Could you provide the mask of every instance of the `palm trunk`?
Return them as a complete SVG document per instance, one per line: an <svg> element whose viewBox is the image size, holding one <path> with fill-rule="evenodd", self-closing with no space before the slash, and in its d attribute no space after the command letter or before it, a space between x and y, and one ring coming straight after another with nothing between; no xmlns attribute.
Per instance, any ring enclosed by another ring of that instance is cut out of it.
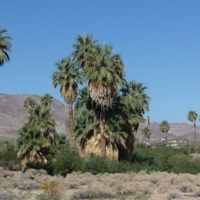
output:
<svg viewBox="0 0 200 200"><path fill-rule="evenodd" d="M148 119L148 126L150 129L150 119L148 115L147 119L148 117L147 121Z"/></svg>
<svg viewBox="0 0 200 200"><path fill-rule="evenodd" d="M106 156L106 146L105 131L105 116L102 110L100 113L100 125L101 139L101 145L100 143L101 147L101 156L105 158Z"/></svg>
<svg viewBox="0 0 200 200"><path fill-rule="evenodd" d="M98 121L97 120L97 116L95 110L94 112L94 122ZM94 129L94 136L96 136L97 135L96 126Z"/></svg>
<svg viewBox="0 0 200 200"><path fill-rule="evenodd" d="M194 123L194 142L195 152L197 149L196 140L197 136L196 131L196 123Z"/></svg>
<svg viewBox="0 0 200 200"><path fill-rule="evenodd" d="M150 138L147 139L148 146L152 145L150 143Z"/></svg>
<svg viewBox="0 0 200 200"><path fill-rule="evenodd" d="M168 133L166 131L165 136L165 143L167 144L168 143L168 139L167 135Z"/></svg>
<svg viewBox="0 0 200 200"><path fill-rule="evenodd" d="M73 133L74 126L73 113L73 109L72 104L69 104L69 111L68 109L69 113L69 121L70 125L69 123L70 127L70 146L73 148L75 148L76 142L75 143L74 131Z"/></svg>

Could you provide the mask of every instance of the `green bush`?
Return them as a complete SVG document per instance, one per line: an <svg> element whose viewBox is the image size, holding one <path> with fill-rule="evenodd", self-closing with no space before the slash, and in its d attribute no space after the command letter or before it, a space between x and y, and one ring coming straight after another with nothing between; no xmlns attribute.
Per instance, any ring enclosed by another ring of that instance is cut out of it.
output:
<svg viewBox="0 0 200 200"><path fill-rule="evenodd" d="M63 147L61 150L56 152L53 156L48 159L50 159L50 163L49 164L53 170L53 175L58 174L62 174L60 175L66 176L67 173L72 173L70 172L76 171L80 168L79 165L81 164L81 160L76 152L72 150L68 147Z"/></svg>
<svg viewBox="0 0 200 200"><path fill-rule="evenodd" d="M98 156L92 155L88 158L80 158L77 152L71 150L68 145L64 146L57 151L51 152L48 157L49 162L46 164L35 164L30 167L38 169L44 168L50 175L60 174L64 176L68 173L75 171L85 172L89 172L93 174L106 173L124 173L132 171L133 172L145 171L149 173L153 171L164 171L168 172L181 173L187 173L196 174L200 172L199 165L200 167L200 159L192 159L190 154L194 152L193 151L192 147L188 145L185 145L178 149L168 146L167 148L164 143L153 147L147 147L143 145L136 145L134 152L134 158L133 162L124 162L122 161L118 162L109 160Z"/></svg>
<svg viewBox="0 0 200 200"><path fill-rule="evenodd" d="M142 146L135 148L134 156L134 160L133 167L137 164L137 168L151 172L152 171L164 171L178 173L187 173L196 174L200 172L198 166L200 162L200 160L196 159L197 160L191 160L191 156L190 154L194 152L193 146L189 145L181 146L180 148L176 149L170 146L167 147L163 144L159 144L161 145L156 145L154 148L150 147L146 147Z"/></svg>
<svg viewBox="0 0 200 200"><path fill-rule="evenodd" d="M9 142L5 141L6 142L1 142L0 145L0 167L6 168L12 170L20 170L21 168L20 158L19 160L17 157L17 152L15 150L15 146L13 142Z"/></svg>

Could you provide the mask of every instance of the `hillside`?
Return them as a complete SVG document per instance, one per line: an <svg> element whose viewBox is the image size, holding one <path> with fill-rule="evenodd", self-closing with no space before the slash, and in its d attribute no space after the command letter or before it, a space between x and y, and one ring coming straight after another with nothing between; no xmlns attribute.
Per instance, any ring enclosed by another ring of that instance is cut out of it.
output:
<svg viewBox="0 0 200 200"><path fill-rule="evenodd" d="M5 140L12 140L17 138L18 137L17 132L24 124L28 122L28 117L29 115L24 107L23 108L24 101L27 97L31 97L33 99L38 103L40 102L40 96L36 95L26 95L28 94L20 95L14 95L0 94L0 141ZM51 108L51 113L56 123L56 131L59 133L67 134L68 132L68 110L67 106L66 106L55 99L53 99L53 102Z"/></svg>
<svg viewBox="0 0 200 200"><path fill-rule="evenodd" d="M28 120L28 114L23 106L24 100L29 96L39 103L41 97L37 95L29 95L25 94L21 95L16 95L0 94L0 141L5 140L12 140L17 138L17 132ZM51 113L56 122L56 129L58 133L62 133L68 135L68 110L66 106L60 102L53 98ZM185 123L171 123L169 133L169 139L185 139L193 141L194 137L193 130L193 125ZM153 122L151 123L152 139L160 139L164 138L164 134L159 131L159 123ZM141 130L148 124L141 124L138 131L137 137L141 139ZM197 126L197 139L200 140L200 126Z"/></svg>
<svg viewBox="0 0 200 200"><path fill-rule="evenodd" d="M192 124L182 123L170 123L170 129L168 133L168 139L187 140L193 141L194 139L194 131L193 126ZM151 138L154 139L164 139L164 135L159 129L159 125L161 124L154 122L153 121L150 125L150 126L152 133ZM141 129L143 129L146 125L147 127L147 123L143 123L145 124L141 124L138 131L138 138L141 138ZM200 126L197 126L197 140L200 140Z"/></svg>

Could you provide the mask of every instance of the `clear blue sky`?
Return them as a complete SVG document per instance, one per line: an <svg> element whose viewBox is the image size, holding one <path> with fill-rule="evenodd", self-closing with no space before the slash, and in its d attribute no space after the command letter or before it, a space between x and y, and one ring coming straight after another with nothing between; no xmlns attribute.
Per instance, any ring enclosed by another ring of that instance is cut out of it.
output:
<svg viewBox="0 0 200 200"><path fill-rule="evenodd" d="M12 46L11 61L6 63L0 70L0 93L13 94L33 94L42 95L49 92L56 99L63 102L59 92L59 88L55 89L52 86L52 74L56 70L55 63L62 58L70 55L73 50L71 46L75 43L75 38L79 35L90 34L102 44L105 43L113 45L115 52L121 54L125 64L127 81L133 80L144 83L148 87L147 94L151 97L150 110L146 115L150 116L151 121L161 122L163 120L170 122L188 122L187 117L188 110L193 110L200 114L200 12L200 0L132 0L128 1L120 0L35 0L31 1L23 0L18 1L12 0L2 0L0 12L0 25L8 30L8 34L12 37Z"/></svg>

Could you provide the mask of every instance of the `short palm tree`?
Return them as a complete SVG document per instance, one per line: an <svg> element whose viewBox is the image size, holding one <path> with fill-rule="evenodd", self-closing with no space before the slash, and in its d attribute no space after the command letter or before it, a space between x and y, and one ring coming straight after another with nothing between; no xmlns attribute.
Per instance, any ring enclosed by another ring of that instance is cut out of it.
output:
<svg viewBox="0 0 200 200"><path fill-rule="evenodd" d="M110 107L112 106L112 102L115 94L117 90L118 85L123 85L124 83L124 75L125 77L123 61L120 56L121 55L113 55L112 52L113 48L111 46L105 45L104 46L100 46L96 47L91 66L85 69L84 72L85 78L89 80L88 87L89 85L89 90L91 99L101 108L100 117L101 144L101 155L102 157L106 157L106 148L105 127L105 110Z"/></svg>
<svg viewBox="0 0 200 200"><path fill-rule="evenodd" d="M74 125L73 112L73 104L76 99L77 95L78 84L81 83L81 79L79 71L75 63L75 62L72 61L70 57L67 58L62 60L56 63L57 71L53 73L52 80L53 78L53 86L56 87L59 85L61 85L60 90L60 92L65 101L66 105L67 103L69 107L69 111L70 131L70 143L71 147L75 148L75 140L73 132Z"/></svg>
<svg viewBox="0 0 200 200"><path fill-rule="evenodd" d="M11 37L4 34L8 33L7 32L7 30L6 29L2 29L0 26L0 66L4 66L3 65L5 62L10 60L10 58L8 52L12 51L11 50Z"/></svg>
<svg viewBox="0 0 200 200"><path fill-rule="evenodd" d="M75 134L77 138L80 143L80 147L83 148L83 145L84 147L86 141L92 136L94 135L94 130L97 129L98 125L99 125L99 121L94 121L93 112L92 110L89 110L85 107L84 107L81 109L76 111L76 118L75 116L76 123L75 130Z"/></svg>
<svg viewBox="0 0 200 200"><path fill-rule="evenodd" d="M93 37L89 35L85 35L83 36L79 36L76 38L76 42L73 46L73 48L76 50L72 53L73 59L73 60L77 62L79 65L80 66L84 69L89 68L87 67L91 66L91 61L93 57L94 52L97 44L97 40L93 40Z"/></svg>
<svg viewBox="0 0 200 200"><path fill-rule="evenodd" d="M61 148L62 149L65 147L69 146L68 141L67 139L66 141L66 135L62 134L54 133L52 140L52 142L48 156L48 158L50 158L51 160L51 157L54 161L56 160L55 155L56 153L61 152Z"/></svg>
<svg viewBox="0 0 200 200"><path fill-rule="evenodd" d="M41 135L47 139L47 143L43 146L46 147L50 147L51 143L51 134L55 133L55 126L56 124L54 120L50 114L49 115L49 110L47 107L37 104L31 111L28 124L36 128L36 129Z"/></svg>
<svg viewBox="0 0 200 200"><path fill-rule="evenodd" d="M140 115L145 113L145 111L149 111L149 107L150 97L146 94L147 86L146 86L142 83L138 83L134 80L135 81L131 81L128 83L126 83L125 88L124 86L121 90L123 94L123 96L128 96L134 104L134 110L140 114Z"/></svg>
<svg viewBox="0 0 200 200"><path fill-rule="evenodd" d="M196 140L197 136L196 129L196 121L198 117L198 114L194 111L190 110L192 111L189 111L187 117L189 121L193 123L194 127L194 142L195 150L197 148L196 145Z"/></svg>
<svg viewBox="0 0 200 200"><path fill-rule="evenodd" d="M89 94L89 90L88 87L84 87L83 89L79 90L78 96L75 104L75 115L80 113L84 108L84 110L86 109L90 111L92 113L93 113L94 122L98 121L97 120L98 111L100 111L96 108L95 104L96 106L95 102L92 102L92 100ZM95 127L94 129L94 135L98 134L97 133L97 131Z"/></svg>
<svg viewBox="0 0 200 200"><path fill-rule="evenodd" d="M60 149L64 144L65 146L67 142L66 138L66 135L62 134L55 133L53 137L52 144L53 147L57 149Z"/></svg>
<svg viewBox="0 0 200 200"><path fill-rule="evenodd" d="M49 108L49 110L53 101L52 99L53 97L49 94L47 93L41 97L41 104Z"/></svg>
<svg viewBox="0 0 200 200"><path fill-rule="evenodd" d="M36 105L36 103L31 97L27 97L25 101L24 102L24 107L26 108L27 112L29 112L30 113L32 108Z"/></svg>
<svg viewBox="0 0 200 200"><path fill-rule="evenodd" d="M16 149L18 153L17 155L21 158L22 166L24 168L25 168L27 163L30 162L46 162L46 158L45 157L42 153L41 150L41 146L42 146L46 143L46 139L37 131L35 127L28 125L26 125L18 131L19 136L17 140L16 147Z"/></svg>
<svg viewBox="0 0 200 200"><path fill-rule="evenodd" d="M129 81L131 82L125 84L122 88L121 90L122 94L120 98L121 103L123 106L122 110L123 110L122 114L125 121L126 121L126 125L125 128L128 133L128 137L126 139L127 154L129 154L129 160L131 161L133 157L134 144L136 135L139 126L139 122L140 123L146 122L143 116L146 113L144 112L149 110L149 106L150 98L146 93L147 87L142 84L143 83L138 83L135 81Z"/></svg>
<svg viewBox="0 0 200 200"><path fill-rule="evenodd" d="M145 137L147 141L146 144L149 145L150 145L150 143L151 131L149 127L145 127L145 128L141 130L141 134Z"/></svg>
<svg viewBox="0 0 200 200"><path fill-rule="evenodd" d="M160 127L160 131L165 134L165 141L167 144L168 139L167 135L170 128L170 127L169 123L165 120L161 122Z"/></svg>

